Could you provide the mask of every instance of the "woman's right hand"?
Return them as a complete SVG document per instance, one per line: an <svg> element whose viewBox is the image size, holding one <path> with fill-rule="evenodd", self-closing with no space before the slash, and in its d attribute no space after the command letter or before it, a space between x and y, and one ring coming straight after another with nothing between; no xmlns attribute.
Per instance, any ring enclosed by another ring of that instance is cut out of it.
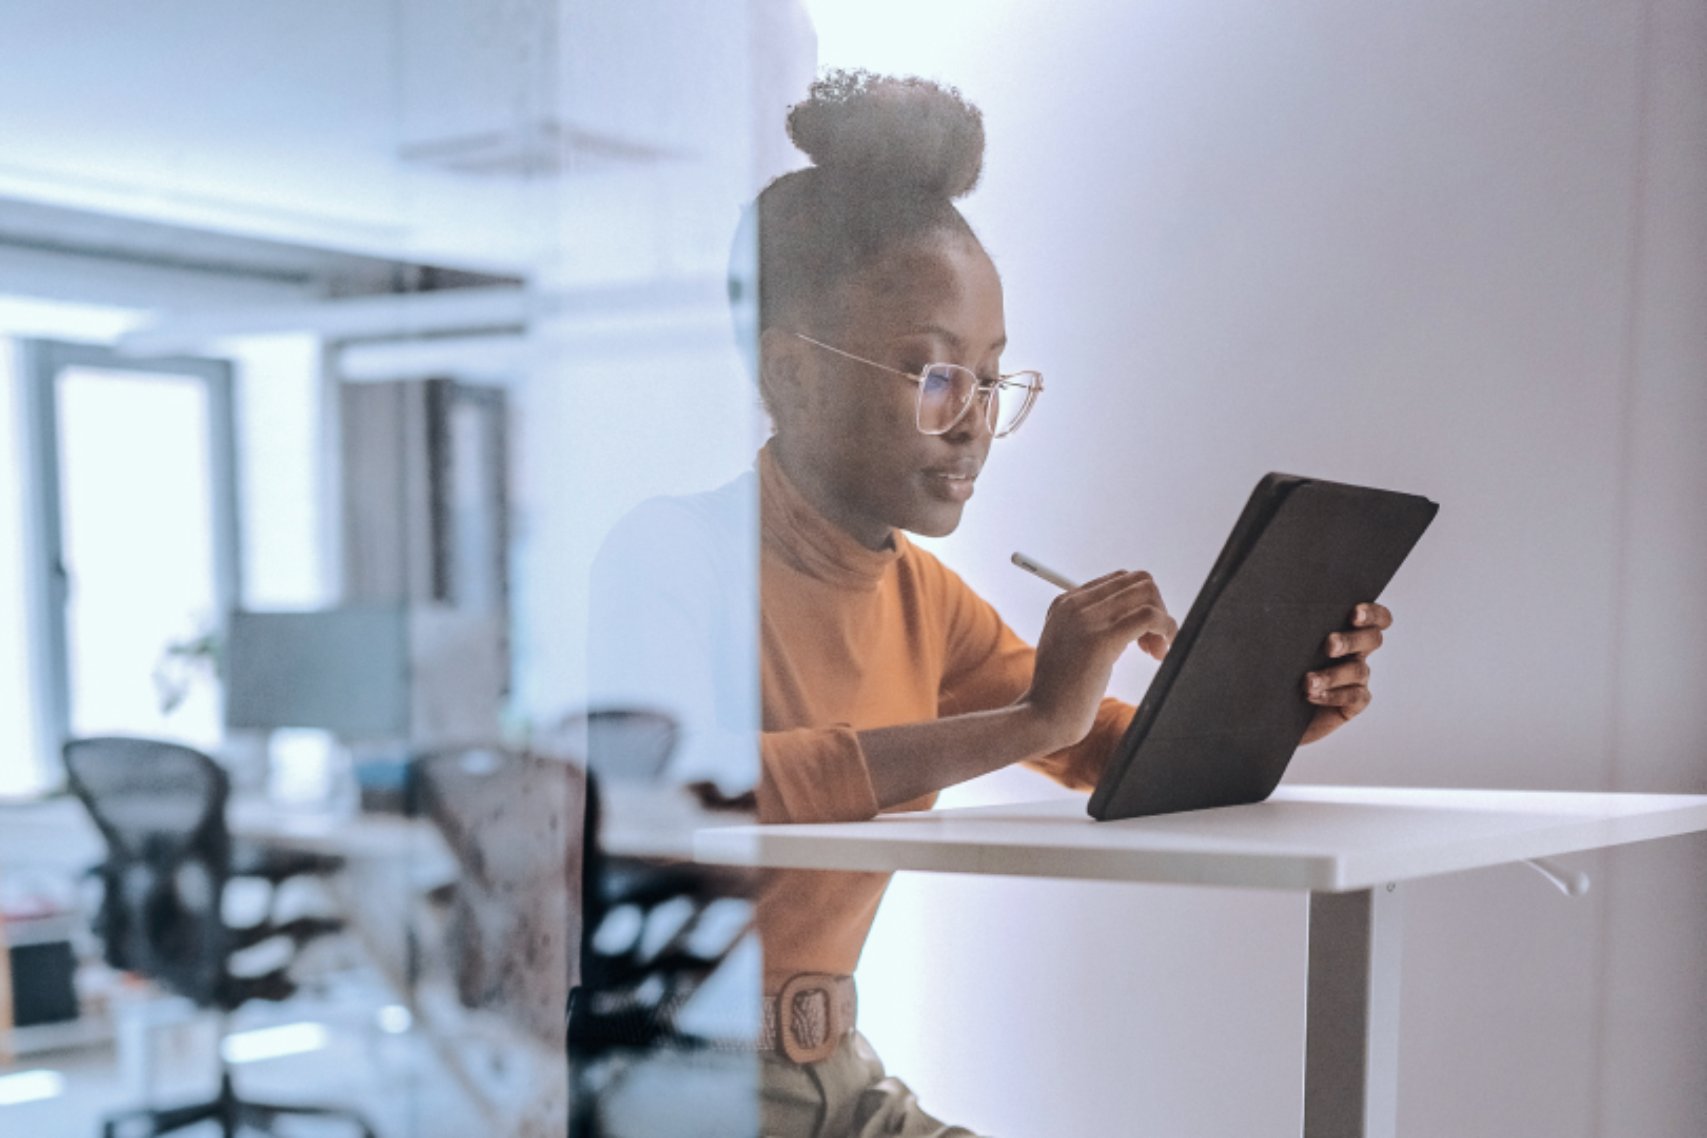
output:
<svg viewBox="0 0 1707 1138"><path fill-rule="evenodd" d="M1023 700L1043 722L1052 752L1079 742L1089 733L1117 660L1127 646L1136 640L1141 648L1158 661L1164 656L1178 629L1149 573L1141 571L1117 571L1060 594L1051 606L1037 644L1033 680Z"/></svg>

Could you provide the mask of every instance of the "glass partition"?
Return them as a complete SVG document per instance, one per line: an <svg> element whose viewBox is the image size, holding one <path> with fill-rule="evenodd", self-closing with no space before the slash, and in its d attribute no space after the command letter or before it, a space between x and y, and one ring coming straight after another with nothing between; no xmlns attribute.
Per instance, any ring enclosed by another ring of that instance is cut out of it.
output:
<svg viewBox="0 0 1707 1138"><path fill-rule="evenodd" d="M263 1104L331 1110L321 1128L397 1137L755 1134L760 967L746 877L693 864L692 830L742 813L757 777L757 501L750 470L767 430L751 372L753 268L736 235L743 205L788 160L779 115L813 69L811 33L794 3L385 3L343 11L336 29L279 12L192 2L149 21L111 13L80 23L19 12L0 52L0 316L55 307L123 318L0 326L35 392L6 417L1 599L28 634L8 640L0 699L33 709L6 746L31 753L0 780L0 810L0 928L53 1001L17 1001L0 1029L0 1131L81 1134L112 1120L140 1132L197 1103L215 1118L261 1120ZM684 647L655 590L685 583L721 633ZM722 505L714 532L652 521L711 497ZM113 819L179 819L129 837Z"/></svg>

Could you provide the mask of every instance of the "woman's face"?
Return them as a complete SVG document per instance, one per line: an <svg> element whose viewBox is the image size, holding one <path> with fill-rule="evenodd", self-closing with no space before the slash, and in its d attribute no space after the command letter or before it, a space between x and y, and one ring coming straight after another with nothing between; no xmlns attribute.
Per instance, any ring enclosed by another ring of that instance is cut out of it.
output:
<svg viewBox="0 0 1707 1138"><path fill-rule="evenodd" d="M881 547L893 527L929 536L947 535L957 527L993 441L979 400L947 434L927 436L916 427L917 384L790 337L800 381L791 388L794 404L778 415L777 434L789 473L838 524L867 546ZM915 376L933 361L963 365L986 381L995 378L1006 339L1000 280L988 255L971 239L954 234L897 249L842 285L820 339L842 350Z"/></svg>

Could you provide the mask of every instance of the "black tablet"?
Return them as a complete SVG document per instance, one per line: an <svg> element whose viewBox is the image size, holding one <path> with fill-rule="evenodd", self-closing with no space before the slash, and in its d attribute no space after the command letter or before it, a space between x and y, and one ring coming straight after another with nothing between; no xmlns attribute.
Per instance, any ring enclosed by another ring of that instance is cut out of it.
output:
<svg viewBox="0 0 1707 1138"><path fill-rule="evenodd" d="M1110 820L1264 801L1276 788L1316 708L1303 697L1304 674L1330 663L1322 647L1329 633L1347 627L1356 603L1376 600L1439 510L1437 504L1421 496L1271 472L1257 484L1088 803L1092 818Z"/></svg>

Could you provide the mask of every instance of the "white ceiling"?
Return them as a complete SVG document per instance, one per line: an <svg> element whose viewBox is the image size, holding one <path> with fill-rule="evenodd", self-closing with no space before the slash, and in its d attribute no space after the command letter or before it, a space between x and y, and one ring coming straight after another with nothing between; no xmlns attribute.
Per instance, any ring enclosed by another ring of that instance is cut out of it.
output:
<svg viewBox="0 0 1707 1138"><path fill-rule="evenodd" d="M755 72L776 62L764 53L810 54L810 39L755 35L755 28L779 18L799 28L795 0L743 0L687 5L667 0L301 0L178 0L163 5L98 0L0 0L0 197L313 247L512 274L554 260L581 239L619 259L645 248L654 261L685 223L689 238L729 225L727 201L754 189ZM649 209L650 246L614 240L606 214L631 215ZM448 147L509 173L472 175L428 158ZM684 196L716 201L703 209L715 224L684 220ZM538 164L541 147L555 148L555 163Z"/></svg>

